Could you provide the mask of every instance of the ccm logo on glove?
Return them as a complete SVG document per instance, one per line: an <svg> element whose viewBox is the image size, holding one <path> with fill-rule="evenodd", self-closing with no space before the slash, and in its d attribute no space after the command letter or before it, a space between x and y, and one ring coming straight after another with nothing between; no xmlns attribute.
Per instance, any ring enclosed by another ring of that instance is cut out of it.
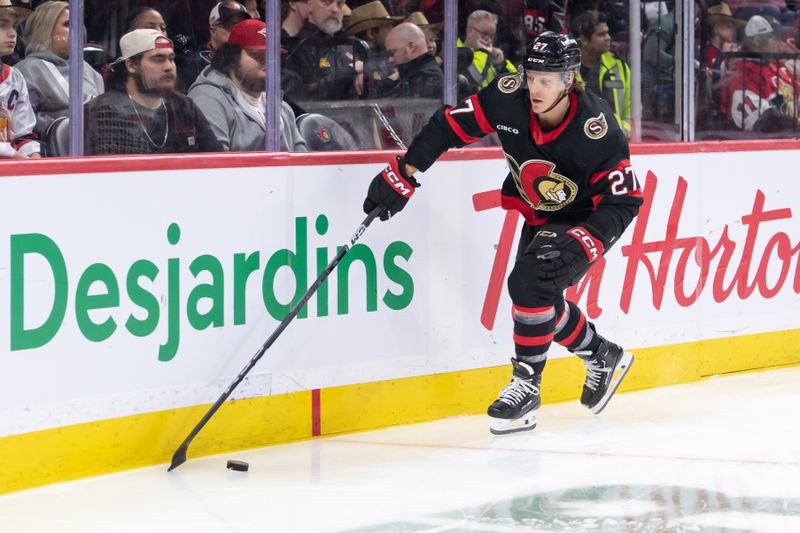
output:
<svg viewBox="0 0 800 533"><path fill-rule="evenodd" d="M383 172L384 179L395 189L397 193L407 198L411 197L414 193L415 189L412 185L401 176L398 176L393 167L390 163Z"/></svg>
<svg viewBox="0 0 800 533"><path fill-rule="evenodd" d="M587 231L580 227L576 226L568 230L567 233L578 240L583 247L587 257L590 263L593 262L601 256L603 252L603 245Z"/></svg>

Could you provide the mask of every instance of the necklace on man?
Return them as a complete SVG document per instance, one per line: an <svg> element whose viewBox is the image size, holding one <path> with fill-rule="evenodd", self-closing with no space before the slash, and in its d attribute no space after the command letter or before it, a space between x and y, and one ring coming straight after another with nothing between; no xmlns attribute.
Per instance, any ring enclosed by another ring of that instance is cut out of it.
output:
<svg viewBox="0 0 800 533"><path fill-rule="evenodd" d="M159 145L154 142L148 132L142 120L137 107L129 92L127 94L133 107L140 125L147 139L152 146L157 149L162 149L165 145L167 141L169 129L169 118L166 109L165 101L162 99L161 107L164 109L165 115L165 127L164 138L161 144Z"/></svg>

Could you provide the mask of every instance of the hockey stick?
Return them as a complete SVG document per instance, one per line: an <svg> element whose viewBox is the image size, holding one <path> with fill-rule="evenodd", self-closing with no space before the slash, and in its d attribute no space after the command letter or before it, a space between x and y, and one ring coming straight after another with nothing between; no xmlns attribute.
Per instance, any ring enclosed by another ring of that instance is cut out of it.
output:
<svg viewBox="0 0 800 533"><path fill-rule="evenodd" d="M352 247L375 218L386 208L382 204L371 211L359 226L351 237L348 244L344 245L322 273L299 301L292 309L225 391L216 401L173 454L171 464L167 471L175 469L187 460L187 453L189 445L210 419L217 411L271 346L335 268L344 256Z"/></svg>

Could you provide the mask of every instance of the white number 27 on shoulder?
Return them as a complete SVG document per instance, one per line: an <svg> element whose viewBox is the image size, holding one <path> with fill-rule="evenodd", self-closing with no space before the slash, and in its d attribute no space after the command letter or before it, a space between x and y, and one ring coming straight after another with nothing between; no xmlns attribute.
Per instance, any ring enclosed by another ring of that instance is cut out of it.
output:
<svg viewBox="0 0 800 533"><path fill-rule="evenodd" d="M612 170L608 175L608 178L611 182L611 191L613 195L626 195L640 188L634 171L631 166L628 166L623 169Z"/></svg>

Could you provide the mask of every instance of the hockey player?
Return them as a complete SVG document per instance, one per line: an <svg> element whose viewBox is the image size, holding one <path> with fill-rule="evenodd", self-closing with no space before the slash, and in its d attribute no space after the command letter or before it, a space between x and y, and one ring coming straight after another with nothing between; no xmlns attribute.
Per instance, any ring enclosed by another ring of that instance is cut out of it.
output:
<svg viewBox="0 0 800 533"><path fill-rule="evenodd" d="M440 108L411 144L405 155L396 157L370 184L364 206L366 213L383 204L382 221L401 211L419 184L412 175L427 170L446 149L463 146L496 131L499 135L510 171L502 187L502 207L519 211L525 217L516 261L507 283L513 311L515 353L511 380L488 409L492 434L534 429L536 423L535 412L540 407L540 383L550 344L554 340L581 358L587 370L580 402L597 414L604 408L632 363L632 356L598 334L575 304L564 301L563 290L579 281L592 265L614 244L638 212L643 197L629 160L628 144L607 102L585 91L575 75L581 65L580 50L574 38L546 31L529 44L524 60L524 71L498 78L484 90L461 101L457 106Z"/></svg>
<svg viewBox="0 0 800 533"><path fill-rule="evenodd" d="M12 54L15 48L17 35L15 26L30 14L32 10L20 6L10 0L0 0L0 158L38 158L40 150L39 144L33 131L36 119L28 97L27 85L20 71L3 63L2 58Z"/></svg>

